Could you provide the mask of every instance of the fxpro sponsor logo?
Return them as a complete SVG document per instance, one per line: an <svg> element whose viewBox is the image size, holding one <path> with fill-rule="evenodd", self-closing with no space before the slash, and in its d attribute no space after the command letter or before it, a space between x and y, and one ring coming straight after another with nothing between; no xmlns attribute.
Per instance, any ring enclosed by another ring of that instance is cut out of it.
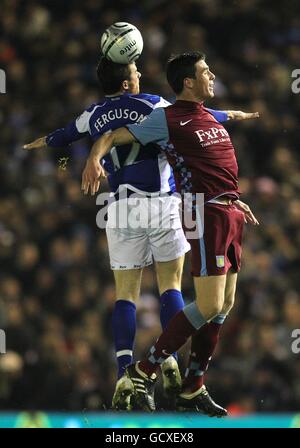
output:
<svg viewBox="0 0 300 448"><path fill-rule="evenodd" d="M1 94L5 94L6 92L6 74L4 70L2 69L0 69L0 92Z"/></svg>
<svg viewBox="0 0 300 448"><path fill-rule="evenodd" d="M230 141L230 138L228 133L226 129L222 127L218 128L216 127L212 127L210 128L205 130L201 129L194 132L197 136L202 147L204 148L211 145Z"/></svg>
<svg viewBox="0 0 300 448"><path fill-rule="evenodd" d="M292 71L292 75L291 75L294 80L291 85L291 89L294 94L299 94L300 92L300 69L295 69Z"/></svg>

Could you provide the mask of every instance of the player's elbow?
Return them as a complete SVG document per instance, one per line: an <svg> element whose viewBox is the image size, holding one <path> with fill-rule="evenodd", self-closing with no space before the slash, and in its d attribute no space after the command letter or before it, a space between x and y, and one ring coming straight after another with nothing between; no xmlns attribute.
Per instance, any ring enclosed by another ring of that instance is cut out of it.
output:
<svg viewBox="0 0 300 448"><path fill-rule="evenodd" d="M110 134L112 136L113 140L113 146L116 145L116 146L121 145L132 143L136 140L135 139L134 136L130 133L126 127L122 127L114 131Z"/></svg>

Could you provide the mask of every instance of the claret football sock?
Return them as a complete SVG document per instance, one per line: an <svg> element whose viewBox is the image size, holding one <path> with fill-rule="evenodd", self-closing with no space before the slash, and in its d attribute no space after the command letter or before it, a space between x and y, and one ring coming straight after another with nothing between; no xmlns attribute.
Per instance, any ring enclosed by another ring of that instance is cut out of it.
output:
<svg viewBox="0 0 300 448"><path fill-rule="evenodd" d="M195 302L185 307L172 318L163 332L149 352L148 356L139 363L139 368L150 377L171 354L179 349L188 339L192 335L197 332L200 327L206 323L206 321L199 310Z"/></svg>
<svg viewBox="0 0 300 448"><path fill-rule="evenodd" d="M219 339L219 335L221 327L226 317L226 315L219 314L210 322L201 327L192 337L191 352L188 365L183 382L183 391L187 393L192 393L198 390L203 386L204 380L204 375L208 368L211 359Z"/></svg>
<svg viewBox="0 0 300 448"><path fill-rule="evenodd" d="M160 313L160 318L162 329L164 330L171 319L173 317L180 311L184 308L184 301L181 292L177 290L173 289L169 289L163 293L160 297L160 302L161 306ZM172 355L177 359L177 352Z"/></svg>
<svg viewBox="0 0 300 448"><path fill-rule="evenodd" d="M136 330L136 307L134 303L128 300L118 299L116 302L112 317L112 325L115 348L118 366L118 379L124 375L126 366L132 363L133 357L133 348Z"/></svg>

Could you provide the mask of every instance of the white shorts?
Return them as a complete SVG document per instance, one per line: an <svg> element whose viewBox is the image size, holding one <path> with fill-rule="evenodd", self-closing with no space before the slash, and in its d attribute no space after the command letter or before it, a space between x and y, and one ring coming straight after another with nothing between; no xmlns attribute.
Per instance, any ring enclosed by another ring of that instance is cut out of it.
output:
<svg viewBox="0 0 300 448"><path fill-rule="evenodd" d="M190 246L185 237L181 224L179 210L180 199L176 196L163 196L151 198L138 198L132 197L114 202L108 207L108 219L106 229L110 259L111 269L118 270L139 269L152 264L153 259L158 262L165 262L173 260L183 255L190 250Z"/></svg>

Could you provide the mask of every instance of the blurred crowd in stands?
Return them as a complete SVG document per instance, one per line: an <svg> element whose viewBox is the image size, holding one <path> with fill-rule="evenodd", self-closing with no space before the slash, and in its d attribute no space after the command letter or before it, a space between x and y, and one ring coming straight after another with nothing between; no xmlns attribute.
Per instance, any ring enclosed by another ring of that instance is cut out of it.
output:
<svg viewBox="0 0 300 448"><path fill-rule="evenodd" d="M198 49L206 52L208 65L216 75L216 96L209 107L260 112L260 120L226 124L235 145L239 162L241 198L250 205L260 222L260 228L247 226L244 239L243 264L239 279L235 307L223 327L221 341L207 376L207 385L214 398L234 414L257 412L286 412L300 410L300 354L292 351L292 331L300 327L300 179L299 137L300 95L291 93L292 71L300 65L300 17L297 13L298 2L291 0L288 8L285 2L261 0L180 0L174 1L152 0L84 0L39 0L1 0L0 27L0 67L7 73L7 94L0 94L0 328L6 331L7 354L0 354L0 409L96 410L109 408L116 378L110 321L115 298L113 279L109 266L105 232L96 227L96 215L99 209L93 197L85 197L80 190L81 172L92 142L87 139L77 142L73 147L28 153L21 149L22 145L65 124L102 95L97 83L95 69L99 55L99 38L106 27L116 21L131 21L142 31L145 49L137 64L143 75L141 81L142 91L161 94L171 101L173 97L165 79L164 66L169 54ZM140 357L160 332L158 292L153 268L146 268L144 275L141 299L138 305L138 325L136 356ZM193 287L187 258L182 291L187 302L193 300ZM68 157L66 169L59 168L61 157ZM184 372L183 350L179 358Z"/></svg>

